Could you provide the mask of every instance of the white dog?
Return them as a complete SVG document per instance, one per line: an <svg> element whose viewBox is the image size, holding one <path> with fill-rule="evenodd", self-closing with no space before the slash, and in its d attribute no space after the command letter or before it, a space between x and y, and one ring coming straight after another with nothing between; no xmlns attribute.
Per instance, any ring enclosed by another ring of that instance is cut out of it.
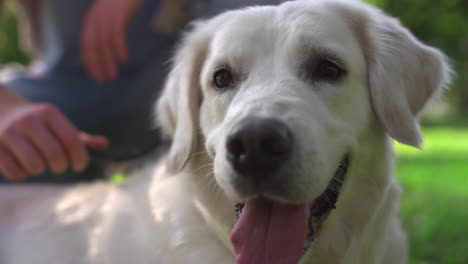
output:
<svg viewBox="0 0 468 264"><path fill-rule="evenodd" d="M147 169L120 186L104 183L66 187L8 186L0 188L0 264L64 264L101 263L176 264L185 263L208 264L233 263L248 264L343 263L347 264L406 263L407 246L398 215L400 189L391 172L393 168L392 138L406 144L419 147L422 141L416 116L431 98L450 82L450 69L442 53L419 42L395 19L364 3L347 0L304 0L285 3L279 6L254 7L225 13L207 21L196 23L179 48L168 81L157 108L161 126L174 139L168 154L155 168Z"/></svg>

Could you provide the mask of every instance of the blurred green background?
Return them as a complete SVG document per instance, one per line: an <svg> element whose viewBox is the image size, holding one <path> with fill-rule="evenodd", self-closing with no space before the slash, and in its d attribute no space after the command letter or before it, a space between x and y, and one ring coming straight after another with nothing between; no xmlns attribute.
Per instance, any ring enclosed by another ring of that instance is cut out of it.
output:
<svg viewBox="0 0 468 264"><path fill-rule="evenodd" d="M468 263L468 117L468 27L468 0L369 0L367 1L378 6L400 19L418 38L431 45L438 47L448 54L457 73L454 83L443 102L431 108L427 117L423 120L425 139L424 152L397 144L397 151L399 155L397 173L404 189L402 200L402 213L404 225L409 235L411 246L411 264L433 264ZM17 22L13 13L8 7L0 15L0 66L10 63L27 64L32 58L19 49Z"/></svg>
<svg viewBox="0 0 468 264"><path fill-rule="evenodd" d="M423 121L423 127L425 139L424 152L397 144L397 151L399 155L397 173L404 190L402 201L402 214L405 228L408 232L411 245L411 264L464 264L468 263L468 121L468 0L369 0L367 1L381 7L391 14L399 18L419 38L429 44L440 48L450 57L457 75L452 86L443 103L433 107Z"/></svg>

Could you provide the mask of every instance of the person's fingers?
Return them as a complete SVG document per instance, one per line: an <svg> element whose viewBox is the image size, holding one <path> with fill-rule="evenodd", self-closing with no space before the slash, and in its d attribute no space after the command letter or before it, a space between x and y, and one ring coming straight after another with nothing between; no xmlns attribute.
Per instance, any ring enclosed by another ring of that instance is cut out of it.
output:
<svg viewBox="0 0 468 264"><path fill-rule="evenodd" d="M69 122L63 114L54 107L49 105L45 105L42 110L45 114L46 125L51 132L58 138L66 153L68 157L71 164L72 169L76 172L80 172L86 168L89 162L89 157L88 153L85 148L84 144L79 140L78 132L76 128Z"/></svg>
<svg viewBox="0 0 468 264"><path fill-rule="evenodd" d="M0 145L0 173L2 173L5 178L11 181L22 181L26 179L28 175L27 174L21 167L16 160L10 153L10 152L5 149Z"/></svg>
<svg viewBox="0 0 468 264"><path fill-rule="evenodd" d="M107 138L103 136L90 135L82 132L79 136L81 140L89 150L98 151L103 151L108 148L109 143Z"/></svg>
<svg viewBox="0 0 468 264"><path fill-rule="evenodd" d="M121 6L118 2L110 8L103 1L100 7L97 12L101 13L100 30L100 50L102 50L103 65L107 74L107 78L106 80L110 81L116 79L119 73L119 65L123 60L126 55L124 55L126 46L124 42L123 44L121 38L116 39L115 35L116 33L116 28L119 28L119 18L122 12Z"/></svg>
<svg viewBox="0 0 468 264"><path fill-rule="evenodd" d="M83 36L81 54L84 65L85 71L87 72L88 76L98 82L101 82L101 79L97 61L94 54L93 40L90 38L92 37L90 32L86 31Z"/></svg>
<svg viewBox="0 0 468 264"><path fill-rule="evenodd" d="M37 175L45 171L46 168L41 156L32 144L24 138L22 134L14 132L12 133L6 133L2 139L2 145L5 146L6 150L10 152L16 159L21 167L24 171L31 175Z"/></svg>
<svg viewBox="0 0 468 264"><path fill-rule="evenodd" d="M118 59L120 63L125 63L128 59L129 54L127 40L127 27L125 23L125 18L121 11L120 13L113 13L113 19L114 23L111 26L112 42Z"/></svg>
<svg viewBox="0 0 468 264"><path fill-rule="evenodd" d="M49 168L56 174L61 174L65 172L68 168L68 163L67 156L63 148L57 138L56 139L50 130L39 120L35 118L34 130L25 131L26 135L33 144L40 152L47 163Z"/></svg>
<svg viewBox="0 0 468 264"><path fill-rule="evenodd" d="M137 12L141 8L143 4L143 0L134 0L129 2L124 0L119 2L122 7L122 12L119 12L119 15L117 19L116 26L114 34L116 37L116 42L119 46L120 55L121 63L127 62L129 55L129 51L127 39L128 29L129 25Z"/></svg>
<svg viewBox="0 0 468 264"><path fill-rule="evenodd" d="M91 11L86 17L82 28L81 37L81 43L80 45L82 58L85 65L85 69L89 76L95 80L99 82L103 82L105 78L104 73L100 64L100 57L101 55L99 49L99 23L96 22L97 18L95 14Z"/></svg>
<svg viewBox="0 0 468 264"><path fill-rule="evenodd" d="M100 59L102 60L100 64L102 67L102 69L105 79L103 80L108 81L115 80L118 74L118 60L116 52L113 48L114 44L112 42L112 33L109 29L110 26L108 22L105 24L101 24L101 27L99 37L99 49L101 53Z"/></svg>

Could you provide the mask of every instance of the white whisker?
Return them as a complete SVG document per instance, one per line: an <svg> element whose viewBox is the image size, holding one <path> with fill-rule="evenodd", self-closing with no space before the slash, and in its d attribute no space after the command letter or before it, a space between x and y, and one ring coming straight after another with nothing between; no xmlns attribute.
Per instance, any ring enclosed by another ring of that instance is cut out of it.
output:
<svg viewBox="0 0 468 264"><path fill-rule="evenodd" d="M207 167L212 166L215 164L211 162L212 163L205 164L199 167L193 171L191 173L193 174L198 171L202 169Z"/></svg>

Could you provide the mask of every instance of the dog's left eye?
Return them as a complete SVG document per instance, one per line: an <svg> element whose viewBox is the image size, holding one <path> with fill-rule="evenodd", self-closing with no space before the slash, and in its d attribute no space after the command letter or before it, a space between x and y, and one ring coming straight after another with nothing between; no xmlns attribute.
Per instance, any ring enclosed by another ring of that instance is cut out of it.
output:
<svg viewBox="0 0 468 264"><path fill-rule="evenodd" d="M313 81L337 81L341 79L346 73L346 71L338 64L330 60L323 60L310 69L309 68L308 78Z"/></svg>
<svg viewBox="0 0 468 264"><path fill-rule="evenodd" d="M221 89L225 89L234 86L235 82L233 75L230 70L224 69L220 69L215 72L213 76L213 82L216 88Z"/></svg>

